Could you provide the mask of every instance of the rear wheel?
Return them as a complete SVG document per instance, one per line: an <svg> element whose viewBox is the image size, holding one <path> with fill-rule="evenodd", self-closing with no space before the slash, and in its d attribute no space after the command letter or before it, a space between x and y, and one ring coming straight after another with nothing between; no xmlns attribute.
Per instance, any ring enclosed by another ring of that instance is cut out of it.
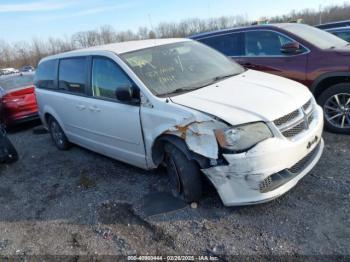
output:
<svg viewBox="0 0 350 262"><path fill-rule="evenodd" d="M49 121L49 128L51 136L52 139L54 143L59 150L67 150L69 149L71 144L70 143L67 138L62 129L58 123L54 118L50 118Z"/></svg>
<svg viewBox="0 0 350 262"><path fill-rule="evenodd" d="M350 84L338 84L329 88L320 95L318 102L322 107L324 111L325 121L325 126L327 130L332 132L346 134L350 134Z"/></svg>
<svg viewBox="0 0 350 262"><path fill-rule="evenodd" d="M183 153L175 146L169 143L165 144L165 163L172 187L172 189L176 194L181 196L187 203L196 202L200 200L202 195L202 187L201 176L199 167L195 161L187 159L184 153Z"/></svg>

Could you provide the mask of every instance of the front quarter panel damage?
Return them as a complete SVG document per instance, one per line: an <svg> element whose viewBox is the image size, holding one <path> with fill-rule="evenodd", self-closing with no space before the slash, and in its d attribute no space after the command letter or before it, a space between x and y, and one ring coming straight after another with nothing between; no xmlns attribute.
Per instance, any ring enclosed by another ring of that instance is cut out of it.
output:
<svg viewBox="0 0 350 262"><path fill-rule="evenodd" d="M215 129L226 128L226 124L215 119L203 113L174 104L170 102L166 103L154 105L153 107L145 106L141 106L141 119L146 149L147 161L149 168L155 168L159 163L154 163L152 156L153 147L157 139L163 135L172 135L180 138L187 143L186 144L189 150L201 156L211 159L218 159L219 150L214 131Z"/></svg>
<svg viewBox="0 0 350 262"><path fill-rule="evenodd" d="M166 134L175 135L184 139L189 149L194 152L210 159L218 159L218 154L219 150L217 141L213 130L226 127L226 125L213 119L199 122L198 120L193 121L193 119L186 119L184 122L171 128L165 132Z"/></svg>

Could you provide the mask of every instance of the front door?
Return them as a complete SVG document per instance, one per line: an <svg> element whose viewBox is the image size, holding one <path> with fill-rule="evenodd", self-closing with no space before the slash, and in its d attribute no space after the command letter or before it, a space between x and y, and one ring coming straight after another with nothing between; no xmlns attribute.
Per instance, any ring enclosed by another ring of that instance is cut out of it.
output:
<svg viewBox="0 0 350 262"><path fill-rule="evenodd" d="M243 37L244 45L243 56L234 59L245 67L251 69L282 76L305 84L306 78L306 71L308 52L307 48L301 47L300 53L294 55L281 53L281 49L284 44L294 41L290 38L277 32L269 30L254 30L250 31L245 31Z"/></svg>
<svg viewBox="0 0 350 262"><path fill-rule="evenodd" d="M89 99L86 100L86 109L89 115L89 120L85 127L88 132L88 141L89 147L103 154L140 167L146 167L145 152L142 134L142 129L140 121L140 107L137 102L123 103L117 100L116 95L116 90L120 87L127 85L133 85L132 81L125 73L115 62L108 58L102 57L92 57L91 82L91 90ZM138 100L137 95L135 95L135 100Z"/></svg>

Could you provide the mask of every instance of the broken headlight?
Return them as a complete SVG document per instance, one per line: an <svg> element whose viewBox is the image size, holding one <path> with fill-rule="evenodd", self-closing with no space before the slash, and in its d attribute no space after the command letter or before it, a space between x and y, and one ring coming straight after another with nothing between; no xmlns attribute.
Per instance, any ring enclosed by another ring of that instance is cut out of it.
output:
<svg viewBox="0 0 350 262"><path fill-rule="evenodd" d="M266 139L273 137L273 135L269 128L266 124L261 122L256 122L258 123L254 123L233 127L226 129L221 129L215 130L215 134L218 142L221 148L232 151L238 152L242 152L250 149L260 142Z"/></svg>

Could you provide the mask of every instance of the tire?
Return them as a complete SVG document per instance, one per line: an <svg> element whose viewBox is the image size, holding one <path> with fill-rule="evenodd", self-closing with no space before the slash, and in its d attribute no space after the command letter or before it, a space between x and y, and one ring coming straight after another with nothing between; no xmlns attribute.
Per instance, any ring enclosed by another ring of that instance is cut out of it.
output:
<svg viewBox="0 0 350 262"><path fill-rule="evenodd" d="M325 117L325 128L329 131L335 133L346 134L350 134L350 83L343 83L332 86L324 91L319 97L318 100L319 105L323 108Z"/></svg>
<svg viewBox="0 0 350 262"><path fill-rule="evenodd" d="M51 136L52 139L54 143L59 150L67 150L69 149L71 145L59 124L58 123L55 119L51 117L49 120L49 128Z"/></svg>
<svg viewBox="0 0 350 262"><path fill-rule="evenodd" d="M201 199L202 195L202 186L201 175L199 167L195 161L187 159L184 153L183 153L175 146L169 143L165 143L165 157L164 161L166 165L167 172L170 178L173 191L188 203L197 202Z"/></svg>
<svg viewBox="0 0 350 262"><path fill-rule="evenodd" d="M9 164L17 161L18 159L18 154L15 148L11 142L6 136L2 136L1 138L0 136L0 163L4 163Z"/></svg>

